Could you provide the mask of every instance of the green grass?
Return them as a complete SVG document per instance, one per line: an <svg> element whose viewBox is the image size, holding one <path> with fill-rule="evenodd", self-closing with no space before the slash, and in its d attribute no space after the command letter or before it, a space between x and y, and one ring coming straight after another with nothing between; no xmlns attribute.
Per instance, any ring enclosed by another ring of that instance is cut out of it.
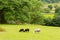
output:
<svg viewBox="0 0 60 40"><path fill-rule="evenodd" d="M54 27L46 26L36 25L32 25L28 24L26 25L0 25L0 27L4 28L6 31L7 32L0 32L0 40L60 40L60 28L58 27ZM21 28L29 28L30 30L30 32L24 32L26 33L22 32L19 32L20 27ZM41 32L37 33L35 33L33 32L35 28L40 28L41 30Z"/></svg>
<svg viewBox="0 0 60 40"><path fill-rule="evenodd" d="M48 14L44 14L42 15L46 18L50 18L53 19L54 18L54 14L50 13L46 13Z"/></svg>

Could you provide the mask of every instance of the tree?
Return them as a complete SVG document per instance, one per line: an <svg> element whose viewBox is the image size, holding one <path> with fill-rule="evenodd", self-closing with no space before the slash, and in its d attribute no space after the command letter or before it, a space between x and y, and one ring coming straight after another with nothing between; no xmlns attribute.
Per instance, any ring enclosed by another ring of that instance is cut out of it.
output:
<svg viewBox="0 0 60 40"><path fill-rule="evenodd" d="M53 20L52 21L54 26L59 26L60 28L60 7L56 7L55 12L55 16Z"/></svg>
<svg viewBox="0 0 60 40"><path fill-rule="evenodd" d="M6 17L4 15L4 11L2 11L5 9L0 10L0 23L3 23L1 24L6 23L6 21L4 17Z"/></svg>
<svg viewBox="0 0 60 40"><path fill-rule="evenodd" d="M60 0L41 0L42 2L51 3L58 3Z"/></svg>
<svg viewBox="0 0 60 40"><path fill-rule="evenodd" d="M55 9L55 13L58 14L60 14L60 7L56 7Z"/></svg>
<svg viewBox="0 0 60 40"><path fill-rule="evenodd" d="M56 15L54 19L51 21L53 22L53 26L59 26L60 28L60 15Z"/></svg>
<svg viewBox="0 0 60 40"><path fill-rule="evenodd" d="M31 21L32 20L31 15L29 15L34 13L34 14L40 14L39 16L41 15L41 12L42 12L41 6L42 7L42 3L39 1L38 0L0 0L0 10L3 10L3 12L2 11L0 12L1 14L0 13L1 17L0 18L2 19L0 20L1 22L6 23L6 22L9 23L10 21L11 23L16 23L17 21L21 23L30 23ZM2 16L3 14L4 16ZM2 12L2 13L1 13ZM41 17L40 17L41 18ZM30 18L31 18L31 19ZM40 21L41 21L41 20Z"/></svg>
<svg viewBox="0 0 60 40"><path fill-rule="evenodd" d="M52 5L48 5L48 9L49 7L51 11L53 7Z"/></svg>

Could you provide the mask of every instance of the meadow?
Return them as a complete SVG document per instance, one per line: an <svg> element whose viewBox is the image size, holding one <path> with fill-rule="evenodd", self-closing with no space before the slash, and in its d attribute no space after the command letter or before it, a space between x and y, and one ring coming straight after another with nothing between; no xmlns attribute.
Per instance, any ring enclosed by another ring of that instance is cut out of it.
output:
<svg viewBox="0 0 60 40"><path fill-rule="evenodd" d="M7 1L9 0L3 1L5 0L1 0L0 3L1 4L0 7L0 36L0 40L60 40L60 27L56 27L52 26L48 26L44 25L46 26L38 25L36 24L46 24L44 23L49 24L51 25L52 23L56 24L57 21L58 25L59 26L60 24L60 20L59 22L60 18L60 14L59 13L60 13L60 7L56 4L58 3L55 3L52 1L50 1L54 3L54 4L50 3L52 4L49 3L49 0L48 3L43 3L42 1L36 0L12 0L14 1L11 0ZM29 28L30 31L28 32L20 32L18 31L22 28L25 28L23 29L28 28ZM36 29L36 28L40 28L40 32L36 33L35 31L34 33L34 29ZM57 12L59 15L58 16L57 14L57 19L59 20L55 20L56 18L55 18L52 22L51 18L52 20L56 15ZM22 24L20 25L11 25L13 24ZM46 7L45 9L45 6L42 5L46 5ZM47 22L43 22L43 20L45 21ZM46 2L47 2L48 1L45 0ZM40 14L43 13L43 15ZM32 24L29 24L30 22ZM1 30L5 30L3 31L1 31ZM48 4L50 5L48 5L46 4ZM26 24L27 22L28 24ZM49 6L51 7L48 7ZM7 23L9 24L6 24Z"/></svg>
<svg viewBox="0 0 60 40"><path fill-rule="evenodd" d="M59 27L47 26L36 25L30 24L18 25L10 25L4 24L0 24L0 28L1 26L4 30L5 28L5 32L0 32L0 40L60 40L60 28ZM19 32L20 27L21 28L29 28L31 30L28 32ZM35 33L34 30L36 28L40 28L42 30L38 33Z"/></svg>

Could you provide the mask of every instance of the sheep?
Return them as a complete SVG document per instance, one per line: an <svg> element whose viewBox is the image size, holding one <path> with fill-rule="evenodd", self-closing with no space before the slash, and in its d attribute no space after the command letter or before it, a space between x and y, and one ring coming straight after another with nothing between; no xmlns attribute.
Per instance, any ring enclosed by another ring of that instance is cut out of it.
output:
<svg viewBox="0 0 60 40"><path fill-rule="evenodd" d="M20 32L25 32L23 28L18 31Z"/></svg>
<svg viewBox="0 0 60 40"><path fill-rule="evenodd" d="M40 30L41 29L37 28L33 31L36 32L40 32Z"/></svg>
<svg viewBox="0 0 60 40"><path fill-rule="evenodd" d="M25 32L29 32L29 28L27 28L26 27Z"/></svg>

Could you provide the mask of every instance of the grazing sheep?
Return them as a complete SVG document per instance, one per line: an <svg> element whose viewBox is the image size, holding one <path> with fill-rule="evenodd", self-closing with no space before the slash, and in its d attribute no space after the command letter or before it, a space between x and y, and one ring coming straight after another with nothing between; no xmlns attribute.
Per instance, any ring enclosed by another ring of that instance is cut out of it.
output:
<svg viewBox="0 0 60 40"><path fill-rule="evenodd" d="M19 32L24 32L24 29L20 29Z"/></svg>
<svg viewBox="0 0 60 40"><path fill-rule="evenodd" d="M40 32L40 29L37 28L33 31L36 32Z"/></svg>
<svg viewBox="0 0 60 40"><path fill-rule="evenodd" d="M29 31L28 27L26 30L25 28L25 32L29 32Z"/></svg>

